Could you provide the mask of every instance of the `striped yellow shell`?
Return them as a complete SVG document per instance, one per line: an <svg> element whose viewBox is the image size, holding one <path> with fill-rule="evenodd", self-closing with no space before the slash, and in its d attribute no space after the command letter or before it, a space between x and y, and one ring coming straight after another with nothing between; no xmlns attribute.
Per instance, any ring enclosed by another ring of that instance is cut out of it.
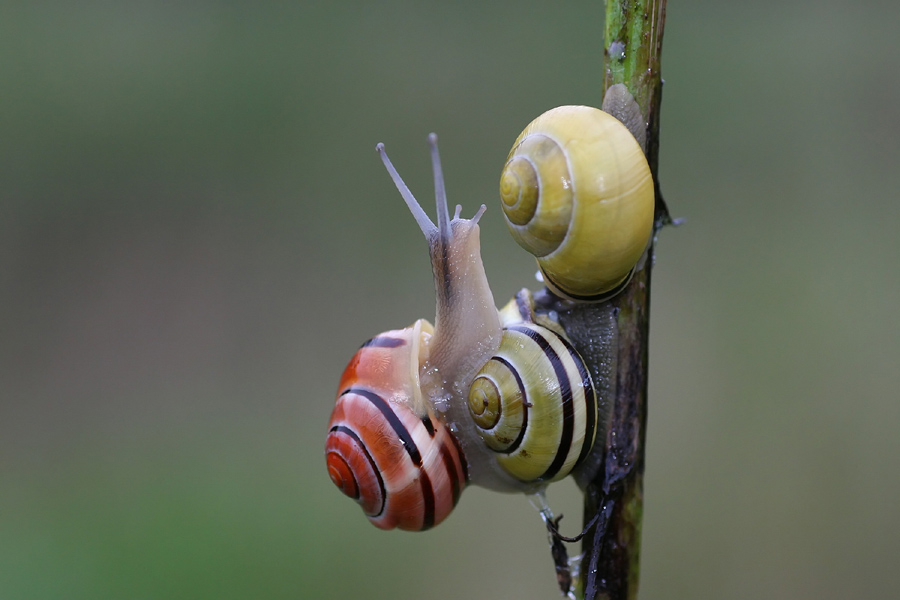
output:
<svg viewBox="0 0 900 600"><path fill-rule="evenodd" d="M550 482L564 478L587 456L595 440L597 421L597 400L590 375L583 361L562 332L531 322L506 323L499 348L478 373L469 389L468 404L471 416L484 442L494 453L499 467L521 482Z"/></svg>
<svg viewBox="0 0 900 600"><path fill-rule="evenodd" d="M654 187L649 167L641 147L626 127L614 117L598 109L585 106L561 106L544 113L527 126L514 143L501 176L500 193L506 222L515 240L536 257L547 287L559 296L582 301L599 301L609 298L623 288L649 241L652 229L654 209Z"/></svg>

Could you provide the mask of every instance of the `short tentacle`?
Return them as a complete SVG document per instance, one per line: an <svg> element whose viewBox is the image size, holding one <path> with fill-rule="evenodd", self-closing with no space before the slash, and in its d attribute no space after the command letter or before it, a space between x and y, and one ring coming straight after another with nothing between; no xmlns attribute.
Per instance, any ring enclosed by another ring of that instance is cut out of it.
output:
<svg viewBox="0 0 900 600"><path fill-rule="evenodd" d="M487 208L485 204L482 204L476 213L471 220L473 224L477 224L485 212Z"/></svg>

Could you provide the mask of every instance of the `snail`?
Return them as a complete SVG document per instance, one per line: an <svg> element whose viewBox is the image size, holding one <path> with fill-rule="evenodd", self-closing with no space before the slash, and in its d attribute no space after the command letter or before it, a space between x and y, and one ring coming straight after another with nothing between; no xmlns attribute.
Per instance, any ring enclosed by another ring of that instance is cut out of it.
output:
<svg viewBox="0 0 900 600"><path fill-rule="evenodd" d="M468 479L467 466L456 439L422 402L419 386L418 357L433 329L428 321L420 320L406 329L386 332L366 342L357 352L347 367L340 382L338 399L330 421L326 445L326 461L330 477L343 493L357 500L372 523L383 529L425 530L442 521L455 506Z"/></svg>
<svg viewBox="0 0 900 600"><path fill-rule="evenodd" d="M530 293L524 290L498 312L481 262L479 220L486 209L483 204L471 219L460 218L460 205L450 218L435 134L430 140L438 223L431 222L390 161L381 143L376 147L388 172L428 242L436 293L435 326L420 319L408 328L379 334L360 347L342 376L326 442L326 462L331 479L342 492L355 499L373 524L384 529L426 530L447 518L468 483L501 491L534 493L545 521L552 516L541 493L548 483L561 479L583 464L596 463L595 440L605 438L606 419L596 390L609 387L603 380L599 387L561 327L549 316L536 313ZM513 146L501 175L500 192L504 216L514 239L536 257L547 288L564 299L593 302L608 299L624 288L649 242L653 224L654 186L640 142L629 131L642 135L643 124L638 107L623 85L609 88L603 107L617 116L586 106L562 106L544 113L527 126Z"/></svg>
<svg viewBox="0 0 900 600"><path fill-rule="evenodd" d="M556 481L566 476L586 458L595 440L597 420L597 398L589 371L583 360L558 325L533 313L530 294L524 289L500 312L504 327L500 346L478 373L469 388L468 403L470 415L482 440L496 454L494 458L502 469L524 484Z"/></svg>
<svg viewBox="0 0 900 600"><path fill-rule="evenodd" d="M654 213L654 183L641 145L618 118L598 109L585 106L562 106L547 111L529 124L515 141L501 175L500 190L504 216L511 234L518 244L536 257L544 283L557 296L573 300L591 302L606 300L623 290L650 240ZM612 86L604 100L604 106L616 106L620 117L627 121L639 110L624 86ZM632 130L642 132L643 128L632 124Z"/></svg>
<svg viewBox="0 0 900 600"><path fill-rule="evenodd" d="M501 311L497 311L480 256L479 220L485 209L483 204L472 219L460 218L461 206L450 218L435 134L430 135L438 224L432 222L397 173L380 143L377 148L387 170L428 242L436 290L436 325L420 319L410 327L377 335L359 349L342 376L326 442L326 462L331 479L343 493L358 501L367 516L377 527L424 531L446 519L468 482L504 492L538 492L550 482L564 477L588 454L598 430L597 400L588 370L557 324L534 314L529 293L525 289Z"/></svg>

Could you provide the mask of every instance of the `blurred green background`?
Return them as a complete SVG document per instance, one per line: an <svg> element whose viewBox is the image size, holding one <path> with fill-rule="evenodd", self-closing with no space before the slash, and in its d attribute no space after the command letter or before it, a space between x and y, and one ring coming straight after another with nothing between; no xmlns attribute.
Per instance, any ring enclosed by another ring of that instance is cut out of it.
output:
<svg viewBox="0 0 900 600"><path fill-rule="evenodd" d="M0 16L0 598L558 598L543 526L525 498L469 489L447 524L424 534L377 531L329 482L323 463L324 430L341 370L363 339L433 314L433 288L424 241L373 151L381 140L415 193L429 206L433 195L425 135L438 131L451 203L490 204L482 223L483 256L498 304L532 282L533 262L508 237L496 204L498 174L513 139L532 117L558 104L600 102L602 7L598 2L162 2L2 3ZM649 417L641 598L889 598L900 589L900 265L900 45L896 2L670 2L664 47L661 182L672 212L688 221L662 233L654 272ZM549 490L569 534L580 528L580 498L572 483Z"/></svg>

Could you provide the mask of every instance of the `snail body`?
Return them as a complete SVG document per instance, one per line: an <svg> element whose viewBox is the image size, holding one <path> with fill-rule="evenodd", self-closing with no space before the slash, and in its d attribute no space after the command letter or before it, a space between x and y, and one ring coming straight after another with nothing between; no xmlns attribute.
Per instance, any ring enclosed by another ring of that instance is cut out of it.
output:
<svg viewBox="0 0 900 600"><path fill-rule="evenodd" d="M561 106L542 114L525 128L514 143L501 175L500 192L504 216L510 231L517 243L535 256L547 287L560 297L587 302L605 300L619 292L629 280L635 265L647 246L652 231L654 208L654 187L648 164L638 141L618 119L598 109L585 106Z"/></svg>
<svg viewBox="0 0 900 600"><path fill-rule="evenodd" d="M463 398L469 381L498 347L503 333L480 257L479 219L484 207L471 219L460 218L459 208L452 219L449 215L435 136L430 137L437 203L437 224L432 222L397 173L380 144L377 151L428 242L436 288L436 326L420 319L412 327L378 335L357 352L342 376L326 442L326 460L332 481L345 494L357 500L371 521L378 527L423 530L444 520L469 480L509 491L517 488L516 480L487 463L481 455L490 455L470 426ZM353 437L349 431L366 433Z"/></svg>

